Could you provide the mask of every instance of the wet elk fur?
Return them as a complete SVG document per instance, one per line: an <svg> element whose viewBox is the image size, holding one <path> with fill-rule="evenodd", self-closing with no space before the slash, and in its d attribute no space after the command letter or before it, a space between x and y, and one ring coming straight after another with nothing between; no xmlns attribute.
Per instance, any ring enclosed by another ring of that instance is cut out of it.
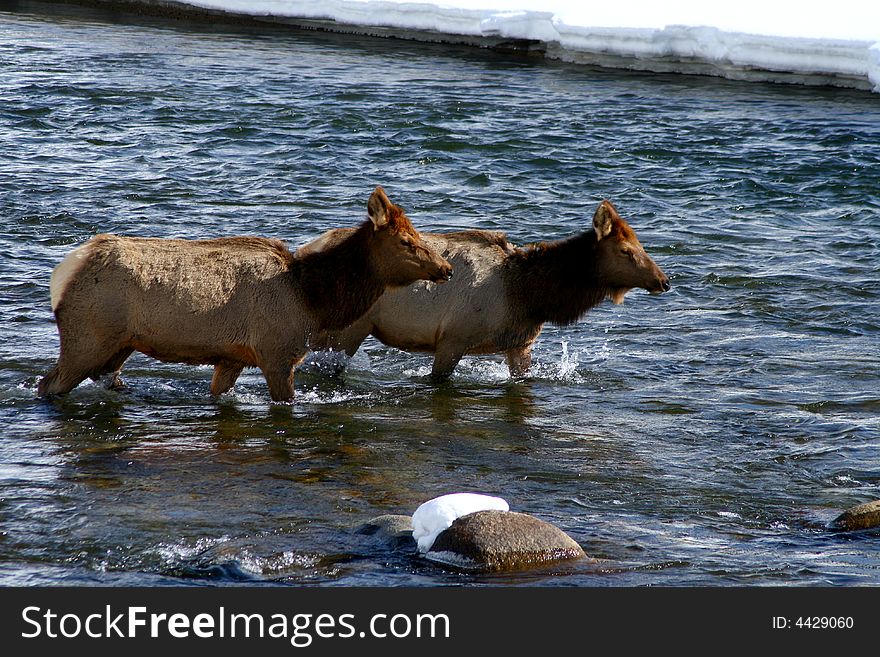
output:
<svg viewBox="0 0 880 657"><path fill-rule="evenodd" d="M512 376L526 375L531 363L531 349L545 322L570 325L606 298L621 304L628 290L640 287L657 294L670 289L669 280L645 251L631 227L620 216L609 200L598 205L590 230L566 239L518 248L510 244L503 233L477 230L442 234L422 234L423 239L452 263L457 274L450 284L441 286L420 282L385 294L362 318L343 331L328 335L323 346L353 354L370 333L383 343L405 350L435 353L432 374L435 378L448 377L464 354L504 353ZM301 252L343 238L345 229L330 232L303 248Z"/></svg>
<svg viewBox="0 0 880 657"><path fill-rule="evenodd" d="M368 220L333 245L310 254L293 255L281 241L254 237L237 237L203 240L156 239L98 235L73 251L52 271L51 296L61 342L59 362L40 382L38 391L41 396L68 392L86 378L107 375L118 384L118 371L134 350L164 361L216 366L210 390L216 396L231 388L244 367L257 366L263 371L273 400L281 401L293 398L293 370L324 331L343 328L361 316L389 288L419 280L446 281L452 271L449 263L424 244L402 210L390 202L381 188L375 189L368 202Z"/></svg>

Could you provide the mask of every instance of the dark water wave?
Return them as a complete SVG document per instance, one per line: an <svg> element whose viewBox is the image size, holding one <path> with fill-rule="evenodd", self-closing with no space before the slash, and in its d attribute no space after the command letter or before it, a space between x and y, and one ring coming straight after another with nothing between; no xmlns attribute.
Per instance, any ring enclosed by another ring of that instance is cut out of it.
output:
<svg viewBox="0 0 880 657"><path fill-rule="evenodd" d="M0 50L0 424L0 582L145 584L267 582L430 585L471 582L565 585L880 584L877 536L832 536L824 526L843 507L880 497L880 187L880 107L869 93L618 73L462 49L277 30L254 32L163 22L112 23L96 13L0 13L4 37ZM368 342L342 379L327 377L319 361L298 374L295 407L271 407L262 377L247 372L231 395L209 400L210 369L162 364L137 355L125 367L130 388L120 395L86 383L62 401L35 401L36 380L53 364L59 345L48 302L49 273L70 247L101 231L177 238L259 233L300 245L328 228L355 224L374 185L381 183L421 229L502 228L519 244L584 230L599 199L612 198L672 280L673 292L657 298L633 291L623 306L602 305L574 327L545 329L529 381L511 382L499 358L465 358L447 386L428 383L430 360ZM514 509L538 514L569 532L599 562L501 577L463 576L369 542L350 528L380 513L409 513L428 497L460 489L503 495Z"/></svg>

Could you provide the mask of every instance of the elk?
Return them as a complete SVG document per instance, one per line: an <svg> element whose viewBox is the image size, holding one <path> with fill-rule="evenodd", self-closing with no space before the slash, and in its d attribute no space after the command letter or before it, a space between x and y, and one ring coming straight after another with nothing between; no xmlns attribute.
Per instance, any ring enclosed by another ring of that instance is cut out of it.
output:
<svg viewBox="0 0 880 657"><path fill-rule="evenodd" d="M477 230L423 235L423 240L455 266L455 280L441 287L421 281L385 294L363 317L344 330L325 335L323 347L353 355L370 333L383 343L406 351L434 353L432 377L439 380L448 377L465 354L504 354L511 376L523 377L530 369L532 348L546 321L569 326L606 298L619 305L628 291L639 287L656 294L670 290L668 278L645 251L635 233L608 199L597 206L590 229L569 238L517 248L501 232ZM337 229L300 248L301 253L321 248L346 237L346 229Z"/></svg>
<svg viewBox="0 0 880 657"><path fill-rule="evenodd" d="M452 267L421 239L401 208L393 204L378 186L367 201L368 219L327 248L294 255L278 240L250 236L200 240L164 239L98 235L69 253L51 274L50 293L60 339L60 354L57 364L38 384L39 396L67 393L88 377L94 380L109 374L111 385L120 386L119 371L134 350L166 362L215 365L210 392L218 396L232 387L245 366L261 368L273 401L293 400L293 371L325 331L343 329L367 311L386 289L407 285L419 279L442 283L450 278Z"/></svg>

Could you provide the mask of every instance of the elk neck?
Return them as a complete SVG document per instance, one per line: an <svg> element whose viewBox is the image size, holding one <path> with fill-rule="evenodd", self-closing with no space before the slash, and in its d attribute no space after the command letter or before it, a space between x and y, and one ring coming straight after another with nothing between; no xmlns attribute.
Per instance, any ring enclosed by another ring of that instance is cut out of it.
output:
<svg viewBox="0 0 880 657"><path fill-rule="evenodd" d="M608 291L598 275L598 242L595 231L591 229L583 233L564 239L532 245L517 250L508 260L508 290L514 304L520 304L525 316L536 322L551 322L562 325L572 324L590 309L606 298Z"/></svg>
<svg viewBox="0 0 880 657"><path fill-rule="evenodd" d="M350 235L336 244L294 260L291 265L290 273L301 288L309 313L314 317L320 330L336 330L344 328L362 316L378 299L385 290L385 284L378 276L370 259L371 237L374 228L368 220Z"/></svg>

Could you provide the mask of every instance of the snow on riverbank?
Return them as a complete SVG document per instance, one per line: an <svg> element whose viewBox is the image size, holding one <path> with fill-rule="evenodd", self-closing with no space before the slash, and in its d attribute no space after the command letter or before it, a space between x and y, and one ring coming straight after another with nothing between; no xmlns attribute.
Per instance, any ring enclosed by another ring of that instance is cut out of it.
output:
<svg viewBox="0 0 880 657"><path fill-rule="evenodd" d="M588 0L443 0L439 2L413 2L400 0L188 0L179 4L268 19L319 21L322 28L371 33L380 27L384 34L427 40L491 43L501 39L533 42L529 48L543 51L549 57L575 62L650 71L712 74L735 79L764 80L833 85L880 91L880 3L857 0L839 0L835 3L806 0L741 0L737 3L706 2L702 0L621 0L611 3Z"/></svg>

